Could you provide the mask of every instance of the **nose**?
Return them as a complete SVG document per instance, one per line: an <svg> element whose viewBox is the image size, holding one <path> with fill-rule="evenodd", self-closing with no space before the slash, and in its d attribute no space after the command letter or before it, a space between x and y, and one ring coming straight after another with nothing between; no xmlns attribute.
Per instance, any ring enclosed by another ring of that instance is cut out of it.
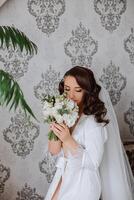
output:
<svg viewBox="0 0 134 200"><path fill-rule="evenodd" d="M71 90L68 94L68 98L72 100L74 100L74 94Z"/></svg>

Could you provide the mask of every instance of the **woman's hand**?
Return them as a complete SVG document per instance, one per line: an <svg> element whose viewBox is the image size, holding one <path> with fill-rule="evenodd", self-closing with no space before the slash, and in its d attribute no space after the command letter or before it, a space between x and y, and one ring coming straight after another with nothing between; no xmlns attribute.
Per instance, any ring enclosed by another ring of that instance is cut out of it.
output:
<svg viewBox="0 0 134 200"><path fill-rule="evenodd" d="M68 141L71 137L71 135L68 127L63 123L59 124L54 122L52 122L50 126L50 130L52 130L59 139L64 143Z"/></svg>
<svg viewBox="0 0 134 200"><path fill-rule="evenodd" d="M77 148L78 150L79 145L71 135L69 129L66 125L62 123L63 124L58 124L53 122L50 126L50 130L52 130L55 134L65 145L70 151L72 154L72 155L77 153Z"/></svg>

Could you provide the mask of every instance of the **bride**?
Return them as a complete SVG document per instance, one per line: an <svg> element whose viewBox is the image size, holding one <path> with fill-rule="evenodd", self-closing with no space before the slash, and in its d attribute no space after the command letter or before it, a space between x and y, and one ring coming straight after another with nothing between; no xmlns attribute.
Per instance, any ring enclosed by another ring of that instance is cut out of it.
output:
<svg viewBox="0 0 134 200"><path fill-rule="evenodd" d="M48 141L48 150L45 155L49 157L50 167L52 161L56 160L55 167L56 165L56 172L50 185L46 195L45 200L90 200L134 200L134 178L123 146L121 142L118 125L114 111L109 97L104 88L97 84L92 71L88 68L76 66L67 71L64 76L59 85L59 90L60 94L66 91L68 99L69 98L76 102L79 107L79 118L74 126L70 129L64 124L51 123L50 128L60 140L56 141ZM49 169L53 174L54 168Z"/></svg>

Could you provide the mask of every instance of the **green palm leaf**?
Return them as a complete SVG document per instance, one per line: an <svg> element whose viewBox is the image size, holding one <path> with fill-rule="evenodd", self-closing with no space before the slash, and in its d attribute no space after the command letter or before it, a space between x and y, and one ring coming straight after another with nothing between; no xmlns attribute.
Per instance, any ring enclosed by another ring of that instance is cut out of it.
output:
<svg viewBox="0 0 134 200"><path fill-rule="evenodd" d="M36 118L31 109L26 102L24 98L24 97L23 93L18 84L13 78L12 76L2 70L0 70L0 105L2 106L6 105L7 107L10 103L10 110L14 107L15 111L20 104L22 107L26 115L28 112L31 115L36 119Z"/></svg>
<svg viewBox="0 0 134 200"><path fill-rule="evenodd" d="M10 111L13 107L16 110L18 106L22 106L20 107L24 110L25 114L29 113L31 115L36 119L36 118L31 109L26 102L22 91L18 84L9 73L5 72L5 71L0 69L0 106L7 106L10 104L9 110L10 108ZM37 54L37 46L21 31L16 28L8 26L0 26L0 48L7 46L5 47L8 49L11 43L15 51L16 48L20 48L20 50L21 52L25 50L26 50L27 54L34 55L32 54Z"/></svg>
<svg viewBox="0 0 134 200"><path fill-rule="evenodd" d="M3 45L7 45L6 46L8 50L10 43L12 44L14 49L17 47L19 47L22 52L25 49L27 53L32 54L37 53L37 46L30 40L28 38L24 33L13 27L7 26L0 26L0 40L1 44L0 47L3 47Z"/></svg>

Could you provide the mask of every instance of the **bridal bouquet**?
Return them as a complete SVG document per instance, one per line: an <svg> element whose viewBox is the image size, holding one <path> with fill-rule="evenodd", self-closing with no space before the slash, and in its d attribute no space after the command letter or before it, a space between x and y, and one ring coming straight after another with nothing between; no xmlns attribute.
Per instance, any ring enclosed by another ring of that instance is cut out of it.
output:
<svg viewBox="0 0 134 200"><path fill-rule="evenodd" d="M78 112L79 110L77 104L73 101L67 98L65 93L61 95L53 96L47 95L43 100L43 110L44 122L50 123L54 121L57 123L62 123L64 122L69 128L73 126L75 123L78 117ZM50 140L55 139L53 140L58 140L58 138L54 133L53 131L49 131L48 135L48 139Z"/></svg>

